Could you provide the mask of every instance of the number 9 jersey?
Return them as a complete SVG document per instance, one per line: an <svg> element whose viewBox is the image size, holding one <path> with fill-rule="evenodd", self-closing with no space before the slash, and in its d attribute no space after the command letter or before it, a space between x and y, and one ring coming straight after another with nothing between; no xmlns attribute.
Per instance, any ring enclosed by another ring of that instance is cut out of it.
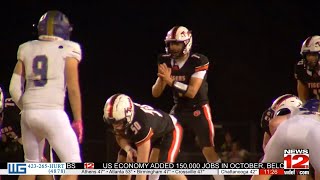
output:
<svg viewBox="0 0 320 180"><path fill-rule="evenodd" d="M19 46L17 57L18 60L22 61L25 67L25 74L26 82L25 91L23 95L23 103L24 109L64 109L64 104L66 87L65 72L65 64L66 58L75 58L80 62L82 57L81 49L79 44L68 40L59 39L51 41L41 40L37 40L29 41Z"/></svg>

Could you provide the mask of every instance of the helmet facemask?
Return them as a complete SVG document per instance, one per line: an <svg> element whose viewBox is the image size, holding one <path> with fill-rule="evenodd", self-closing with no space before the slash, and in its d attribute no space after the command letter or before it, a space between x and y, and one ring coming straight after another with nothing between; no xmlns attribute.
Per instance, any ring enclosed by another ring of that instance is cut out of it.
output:
<svg viewBox="0 0 320 180"><path fill-rule="evenodd" d="M185 54L183 53L186 46L184 42L176 41L169 41L165 43L167 44L166 45L167 53L171 55L171 58L176 59L178 59L184 56ZM173 44L174 48L171 48L171 44Z"/></svg>
<svg viewBox="0 0 320 180"><path fill-rule="evenodd" d="M311 71L316 70L319 68L320 47L320 36L314 35L316 36L311 36L309 37L303 42L300 53L301 54L304 61L304 64L307 69Z"/></svg>
<svg viewBox="0 0 320 180"><path fill-rule="evenodd" d="M307 69L311 71L316 70L319 68L319 53L317 52L306 52L308 53L303 53L303 55L306 67L307 67Z"/></svg>
<svg viewBox="0 0 320 180"><path fill-rule="evenodd" d="M122 135L124 134L126 129L129 127L129 123L127 122L127 118L124 118L120 120L116 120L113 118L107 118L103 117L105 122L106 122L110 125L111 125L113 130L111 131L116 135Z"/></svg>

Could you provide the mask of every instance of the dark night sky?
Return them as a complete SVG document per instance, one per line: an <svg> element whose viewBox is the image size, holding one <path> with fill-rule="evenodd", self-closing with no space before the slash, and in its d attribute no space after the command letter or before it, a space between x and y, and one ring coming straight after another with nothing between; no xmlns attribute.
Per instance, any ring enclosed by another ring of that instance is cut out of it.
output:
<svg viewBox="0 0 320 180"><path fill-rule="evenodd" d="M106 98L117 92L126 93L138 102L157 106L165 110L169 110L172 103L170 97L165 97L161 101L151 98L151 87L156 78L156 58L158 53L164 52L164 38L168 30L175 25L184 25L193 31L193 50L209 57L211 64L209 72L209 95L214 113L215 122L222 123L232 122L243 123L251 122L258 127L261 113L269 106L274 98L285 93L296 93L296 84L293 74L293 66L300 58L299 54L301 43L310 35L319 34L320 22L319 1L305 1L297 2L276 0L250 1L118 1L112 4L108 1L98 2L92 1L88 2L70 1L62 3L47 1L38 2L34 1L12 1L6 6L2 5L0 34L2 54L0 70L0 83L7 89L16 60L16 53L20 43L36 38L35 31L32 27L44 12L50 9L57 9L63 11L69 18L74 27L71 39L81 44L83 52L83 60L80 66L81 85L83 97L83 115L85 122L87 139L104 139L103 132L102 111Z"/></svg>

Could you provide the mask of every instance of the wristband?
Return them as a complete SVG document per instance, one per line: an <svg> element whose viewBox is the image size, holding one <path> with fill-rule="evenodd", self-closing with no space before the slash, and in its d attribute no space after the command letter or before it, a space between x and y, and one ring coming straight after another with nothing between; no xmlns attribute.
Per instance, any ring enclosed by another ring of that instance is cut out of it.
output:
<svg viewBox="0 0 320 180"><path fill-rule="evenodd" d="M174 89L180 93L185 94L187 91L188 87L189 86L185 84L177 81L173 81L172 86Z"/></svg>

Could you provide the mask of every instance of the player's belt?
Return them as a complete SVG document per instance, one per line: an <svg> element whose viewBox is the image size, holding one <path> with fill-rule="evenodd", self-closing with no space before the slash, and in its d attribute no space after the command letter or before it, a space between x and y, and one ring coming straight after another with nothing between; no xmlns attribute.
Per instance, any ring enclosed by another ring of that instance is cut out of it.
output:
<svg viewBox="0 0 320 180"><path fill-rule="evenodd" d="M208 102L204 102L195 104L183 103L179 103L175 104L176 106L180 108L185 108L183 107L188 108L186 107L193 108L199 108L206 104L208 104Z"/></svg>

